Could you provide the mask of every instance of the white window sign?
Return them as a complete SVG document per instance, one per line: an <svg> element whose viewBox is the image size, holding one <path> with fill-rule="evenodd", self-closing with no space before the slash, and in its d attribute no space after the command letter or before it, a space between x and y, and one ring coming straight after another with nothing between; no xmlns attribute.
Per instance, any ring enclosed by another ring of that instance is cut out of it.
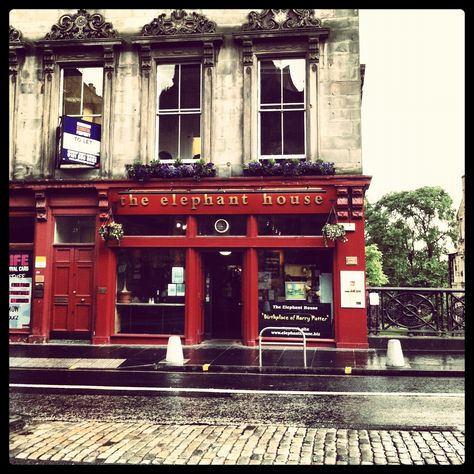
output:
<svg viewBox="0 0 474 474"><path fill-rule="evenodd" d="M365 308L365 271L341 271L340 274L341 298L341 307L346 308Z"/></svg>
<svg viewBox="0 0 474 474"><path fill-rule="evenodd" d="M172 283L181 284L184 282L184 267L172 267Z"/></svg>

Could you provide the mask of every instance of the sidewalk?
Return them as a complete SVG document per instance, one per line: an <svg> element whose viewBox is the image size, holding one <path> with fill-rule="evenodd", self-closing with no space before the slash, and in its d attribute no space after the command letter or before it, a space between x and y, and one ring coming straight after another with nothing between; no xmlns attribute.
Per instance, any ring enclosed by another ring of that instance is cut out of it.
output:
<svg viewBox="0 0 474 474"><path fill-rule="evenodd" d="M259 348L244 347L238 341L224 340L190 346L183 346L183 363L167 363L166 358L167 346L157 346L97 345L70 343L50 343L41 345L18 343L10 343L10 368L44 368L137 371L141 370L243 373L291 373L324 374L439 376L464 376L464 351L406 351L402 347L405 365L401 367L386 367L386 349L367 349L363 350L322 348L306 348L307 368L303 367L303 347L262 346L262 367L259 363Z"/></svg>

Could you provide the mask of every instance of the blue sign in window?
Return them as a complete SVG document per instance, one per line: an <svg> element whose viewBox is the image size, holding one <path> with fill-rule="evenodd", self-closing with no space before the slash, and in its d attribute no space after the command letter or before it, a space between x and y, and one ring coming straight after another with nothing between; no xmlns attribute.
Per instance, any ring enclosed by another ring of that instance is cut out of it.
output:
<svg viewBox="0 0 474 474"><path fill-rule="evenodd" d="M60 158L60 165L76 165L90 167L98 167L100 163L100 151L101 125L75 117L63 116L62 121L61 151Z"/></svg>

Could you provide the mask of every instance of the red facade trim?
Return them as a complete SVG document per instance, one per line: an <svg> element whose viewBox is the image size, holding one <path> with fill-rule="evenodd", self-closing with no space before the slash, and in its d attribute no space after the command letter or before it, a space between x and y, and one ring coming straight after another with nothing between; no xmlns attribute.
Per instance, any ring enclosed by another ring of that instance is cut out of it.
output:
<svg viewBox="0 0 474 474"><path fill-rule="evenodd" d="M365 271L365 251L363 213L363 196L371 178L366 176L322 176L302 178L267 177L263 178L214 178L198 181L184 179L168 182L156 180L140 183L129 180L102 180L98 183L74 181L23 183L12 183L10 187L10 210L12 215L35 214L35 232L34 255L46 257L47 267L37 269L35 274L44 277L45 289L43 298L33 297L31 328L28 337L28 342L46 342L50 335L50 314L52 302L52 265L55 215L97 215L96 240L95 244L96 270L94 285L95 302L92 338L92 344L124 343L165 344L168 338L167 334L115 334L116 270L116 248L186 248L186 270L185 321L183 343L192 345L202 343L204 328L203 302L204 296L204 281L201 250L216 248L243 249L242 276L243 309L242 314L242 342L252 347L258 344L258 250L265 248L326 248L322 236L283 237L258 236L257 214L303 214L318 213L327 215L334 205L338 218L355 223L355 230L347 233L347 243L327 244L333 251L333 287L334 339L307 340L310 346L367 348L366 308L341 308L340 272L346 270ZM127 236L119 243L105 243L98 235L98 227L109 216L109 209L115 214L188 214L186 237L151 237ZM243 214L249 215L246 236L198 236L196 215ZM11 330L11 339L25 338L27 333ZM137 205L130 206L130 195L137 198ZM129 197L122 206L120 199L124 196ZM144 197L149 199L143 206L141 201ZM309 195L309 204L304 200Z"/></svg>

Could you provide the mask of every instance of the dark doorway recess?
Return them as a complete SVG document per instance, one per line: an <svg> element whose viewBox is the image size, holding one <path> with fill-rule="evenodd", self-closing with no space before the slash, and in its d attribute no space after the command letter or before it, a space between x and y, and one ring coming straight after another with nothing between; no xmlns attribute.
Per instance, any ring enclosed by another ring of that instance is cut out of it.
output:
<svg viewBox="0 0 474 474"><path fill-rule="evenodd" d="M205 288L204 295L205 319L204 335L205 339L242 339L242 260L243 252L234 250L228 255L222 255L218 251L202 252Z"/></svg>

